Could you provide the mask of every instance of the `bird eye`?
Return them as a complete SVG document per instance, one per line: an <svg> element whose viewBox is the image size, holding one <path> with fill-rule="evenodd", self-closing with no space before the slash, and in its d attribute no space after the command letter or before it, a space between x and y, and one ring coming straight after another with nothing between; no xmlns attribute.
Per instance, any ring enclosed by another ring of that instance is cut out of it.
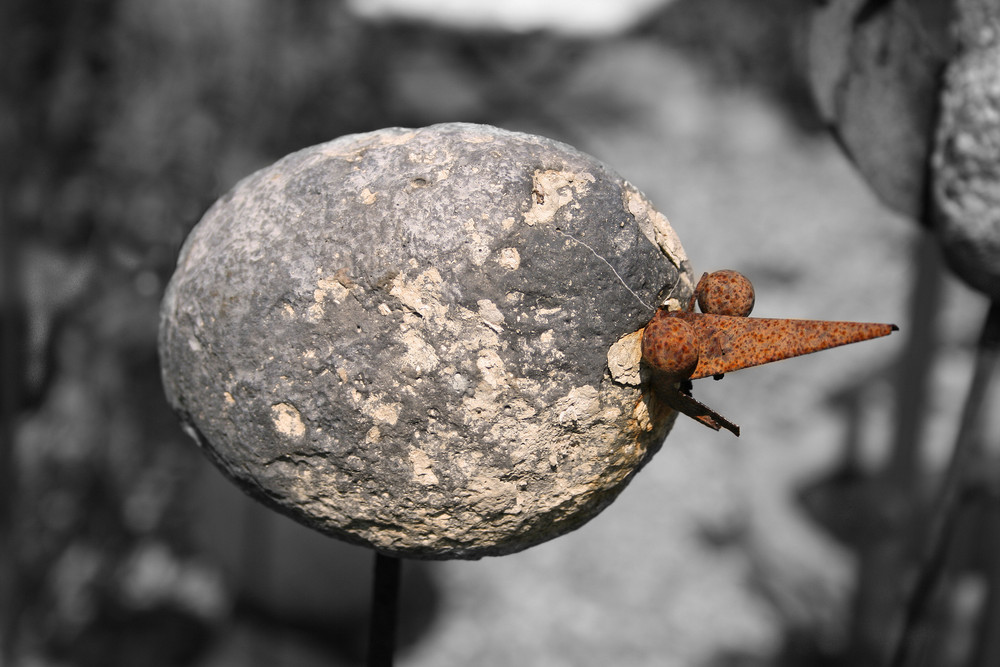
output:
<svg viewBox="0 0 1000 667"><path fill-rule="evenodd" d="M667 310L659 309L644 330L642 338L642 358L651 366L663 372L674 381L684 380L692 375L699 361L699 347L693 326L682 320L668 315Z"/></svg>
<svg viewBox="0 0 1000 667"><path fill-rule="evenodd" d="M755 301L755 294L751 282L739 272L732 270L720 270L703 275L696 288L697 302L701 312L708 314L745 317L749 315L753 308Z"/></svg>

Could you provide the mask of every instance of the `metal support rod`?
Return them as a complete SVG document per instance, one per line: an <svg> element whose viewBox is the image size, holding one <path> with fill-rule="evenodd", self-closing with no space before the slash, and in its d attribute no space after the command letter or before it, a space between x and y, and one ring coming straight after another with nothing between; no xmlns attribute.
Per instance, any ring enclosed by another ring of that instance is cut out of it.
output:
<svg viewBox="0 0 1000 667"><path fill-rule="evenodd" d="M976 449L981 446L979 437L985 399L991 383L995 378L998 359L1000 355L1000 301L993 301L990 307L978 346L974 372L963 410L954 449L927 532L924 558L906 608L900 637L891 662L892 667L903 667L909 664L912 656L917 655L924 622L947 569L947 555L958 514L962 509L963 495L970 480L969 467L975 465L978 458Z"/></svg>
<svg viewBox="0 0 1000 667"><path fill-rule="evenodd" d="M897 582L903 569L904 546L910 540L901 537L913 523L912 517L923 501L918 483L920 452L931 391L931 371L939 354L938 346L940 314L935 305L942 301L945 270L936 241L930 234L920 233L910 243L915 276L908 299L903 351L893 365L893 433L890 452L885 464L864 483L874 489L868 502L870 516L865 521L885 528L870 533L872 538L858 542L856 584L852 596L847 641L849 661L858 664L876 664L884 662L891 645L886 645L887 621L898 608L898 598L890 581ZM847 465L851 471L858 469L860 434L847 437ZM852 420L852 428L861 429L860 418L856 413ZM860 407L865 399L859 391L852 398Z"/></svg>
<svg viewBox="0 0 1000 667"><path fill-rule="evenodd" d="M14 181L4 167L0 172L0 369L0 438L0 544L4 545L0 550L0 666L13 664L16 651L18 617L21 609L21 585L18 571L18 541L16 537L18 490L18 463L15 451L15 424L22 408L23 363L27 353L24 347L26 318L19 273L20 249L18 221L14 219L13 190ZM19 130L17 123L18 114L14 114L10 134L15 138L1 137L0 141L5 147L5 153L17 154Z"/></svg>
<svg viewBox="0 0 1000 667"><path fill-rule="evenodd" d="M1000 637L996 631L1000 624L1000 497L995 487L990 489L985 502L985 517L983 535L985 546L985 579L987 583L987 592L983 610L980 617L976 641L972 657L968 664L972 667L993 667L1000 664Z"/></svg>
<svg viewBox="0 0 1000 667"><path fill-rule="evenodd" d="M368 656L367 667L392 667L394 655L401 565L400 559L376 552L375 556L369 634Z"/></svg>

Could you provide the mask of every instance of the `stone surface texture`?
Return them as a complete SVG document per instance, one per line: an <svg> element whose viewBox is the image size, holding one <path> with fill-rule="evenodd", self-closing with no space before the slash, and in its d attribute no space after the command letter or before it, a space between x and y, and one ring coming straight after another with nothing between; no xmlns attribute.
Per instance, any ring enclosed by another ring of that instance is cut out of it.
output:
<svg viewBox="0 0 1000 667"><path fill-rule="evenodd" d="M396 128L345 137L300 151L246 178L209 210L187 239L161 307L160 363L167 397L189 431L223 472L248 493L314 529L391 554L419 558L475 558L518 551L577 528L606 507L662 443L676 415L653 398L638 362L639 331L660 303L686 303L693 289L688 261L670 225L635 188L594 159L556 141L481 125L447 124L415 130Z"/></svg>
<svg viewBox="0 0 1000 667"><path fill-rule="evenodd" d="M933 165L935 202L939 213L936 219L936 230L952 269L969 284L994 299L1000 298L1000 4L993 0L959 0L955 27L959 51L945 72Z"/></svg>
<svg viewBox="0 0 1000 667"><path fill-rule="evenodd" d="M928 157L932 149L940 75L950 49L948 29L951 0L901 0L881 4L872 16L864 14L874 4L865 0L835 0L817 5L810 21L808 43L808 76L818 111L834 132L843 148L878 197L893 210L917 220L922 220Z"/></svg>
<svg viewBox="0 0 1000 667"><path fill-rule="evenodd" d="M994 298L1000 297L1000 5L994 0L901 0L891 3L872 3L861 0L835 0L813 11L808 42L810 83L819 110L864 178L884 203L896 211L932 227L953 271L972 287Z"/></svg>

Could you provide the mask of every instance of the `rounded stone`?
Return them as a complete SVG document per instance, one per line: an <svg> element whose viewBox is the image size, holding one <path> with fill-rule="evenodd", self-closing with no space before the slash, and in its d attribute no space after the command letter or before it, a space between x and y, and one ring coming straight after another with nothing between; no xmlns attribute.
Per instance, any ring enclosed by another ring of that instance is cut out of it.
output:
<svg viewBox="0 0 1000 667"><path fill-rule="evenodd" d="M972 287L995 299L1000 298L1000 5L984 0L962 0L956 3L957 15L954 27L959 49L944 72L937 132L932 163L935 230L951 269Z"/></svg>
<svg viewBox="0 0 1000 667"><path fill-rule="evenodd" d="M209 210L187 239L162 304L159 346L165 394L185 426L219 468L245 491L283 513L324 533L401 557L474 558L518 551L577 528L606 507L663 442L676 414L653 397L645 374L638 373L637 334L662 302L686 303L693 291L688 261L670 225L634 187L593 158L553 140L479 125L445 124L416 130L395 128L345 137L300 151L246 178Z"/></svg>

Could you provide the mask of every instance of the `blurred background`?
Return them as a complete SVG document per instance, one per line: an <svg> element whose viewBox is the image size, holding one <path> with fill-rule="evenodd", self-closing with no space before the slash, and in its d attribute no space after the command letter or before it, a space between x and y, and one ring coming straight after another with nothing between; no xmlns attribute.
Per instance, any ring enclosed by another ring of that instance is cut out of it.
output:
<svg viewBox="0 0 1000 667"><path fill-rule="evenodd" d="M363 664L372 554L315 534L253 503L223 479L179 429L161 394L156 348L159 303L182 241L209 205L243 177L290 152L352 132L461 120L548 135L600 158L645 192L676 228L698 274L723 267L743 271L757 287L757 316L896 322L902 331L889 338L696 383L696 396L742 426L740 440L680 417L663 448L610 509L576 532L516 555L473 562L405 562L399 665L663 665L667 666L876 665L892 642L913 561L908 530L921 520L924 481L948 461L987 301L948 276L917 224L891 213L877 201L820 121L806 82L805 31L811 4L793 0L467 1L9 0L0 7L0 141L3 417L0 447L0 595L4 666L325 666ZM987 589L972 565L958 575L942 626L938 665L963 664Z"/></svg>

